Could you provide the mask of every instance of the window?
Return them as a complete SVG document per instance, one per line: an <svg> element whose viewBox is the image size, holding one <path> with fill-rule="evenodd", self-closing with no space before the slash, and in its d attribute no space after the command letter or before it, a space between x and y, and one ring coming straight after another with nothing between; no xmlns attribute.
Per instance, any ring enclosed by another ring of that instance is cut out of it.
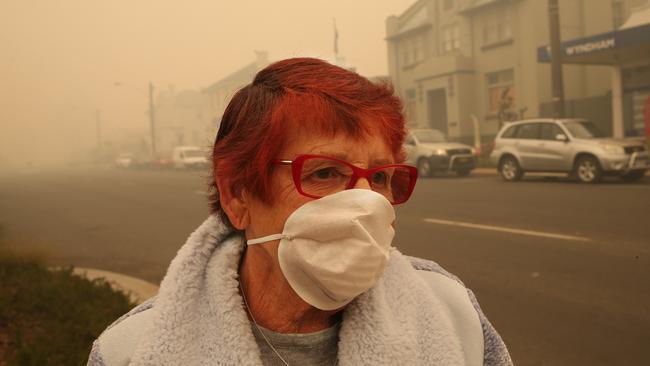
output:
<svg viewBox="0 0 650 366"><path fill-rule="evenodd" d="M513 138L515 135L518 126L510 126L501 136L501 138Z"/></svg>
<svg viewBox="0 0 650 366"><path fill-rule="evenodd" d="M438 143L447 142L445 135L441 132L437 130L426 129L412 132L420 143Z"/></svg>
<svg viewBox="0 0 650 366"><path fill-rule="evenodd" d="M402 44L402 61L405 66L411 65L418 62L423 60L425 56L424 43L424 38L421 34L412 38L405 40Z"/></svg>
<svg viewBox="0 0 650 366"><path fill-rule="evenodd" d="M552 123L543 123L542 125L541 123L540 134L540 138L543 140L556 140L556 136L559 135L564 135L564 133L559 126L556 125Z"/></svg>
<svg viewBox="0 0 650 366"><path fill-rule="evenodd" d="M509 40L512 38L512 29L511 20L509 16L505 15L499 15L486 19L486 20L483 26L483 45L489 45Z"/></svg>
<svg viewBox="0 0 650 366"><path fill-rule="evenodd" d="M524 124L518 126L517 132L516 134L516 138L525 139L539 139L539 131L540 123L528 123Z"/></svg>
<svg viewBox="0 0 650 366"><path fill-rule="evenodd" d="M408 122L413 122L417 120L417 110L416 93L415 89L409 89L405 91L406 99L406 106L405 110L406 118Z"/></svg>
<svg viewBox="0 0 650 366"><path fill-rule="evenodd" d="M443 52L445 53L449 53L460 48L460 27L456 24L450 26L444 27L442 30L443 42L442 40Z"/></svg>
<svg viewBox="0 0 650 366"><path fill-rule="evenodd" d="M443 3L443 10L448 11L453 9L454 7L454 0L444 0Z"/></svg>
<svg viewBox="0 0 650 366"><path fill-rule="evenodd" d="M486 78L488 101L488 108L490 113L499 113L499 111L510 110L514 108L515 104L514 73L513 69L509 69L486 74Z"/></svg>
<svg viewBox="0 0 650 366"><path fill-rule="evenodd" d="M568 130L573 137L578 138L584 139L597 138L601 138L605 136L592 122L585 120L580 121L571 121L563 123L564 127Z"/></svg>

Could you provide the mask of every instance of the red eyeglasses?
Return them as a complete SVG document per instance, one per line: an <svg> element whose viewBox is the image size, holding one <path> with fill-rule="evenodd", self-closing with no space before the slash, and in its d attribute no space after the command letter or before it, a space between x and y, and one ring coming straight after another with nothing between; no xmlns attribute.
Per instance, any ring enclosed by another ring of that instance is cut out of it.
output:
<svg viewBox="0 0 650 366"><path fill-rule="evenodd" d="M369 183L372 190L383 195L394 205L406 202L412 194L417 178L417 168L403 164L394 164L381 166L369 169L360 168L344 160L326 156L316 155L300 155L294 160L274 160L276 164L291 165L294 184L299 193L310 198L320 198L344 190L353 188L361 177L366 179Z"/></svg>

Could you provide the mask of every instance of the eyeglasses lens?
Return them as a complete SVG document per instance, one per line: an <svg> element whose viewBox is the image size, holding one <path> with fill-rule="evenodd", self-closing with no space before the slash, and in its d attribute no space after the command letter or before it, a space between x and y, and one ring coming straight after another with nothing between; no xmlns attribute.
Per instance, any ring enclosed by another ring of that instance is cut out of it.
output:
<svg viewBox="0 0 650 366"><path fill-rule="evenodd" d="M333 160L322 158L311 158L304 161L302 167L300 178L301 189L305 194L321 197L344 190L347 188L354 175L353 169L349 165ZM386 167L372 173L368 180L372 190L383 195L392 203L403 203L408 197L412 177L409 169L402 167Z"/></svg>

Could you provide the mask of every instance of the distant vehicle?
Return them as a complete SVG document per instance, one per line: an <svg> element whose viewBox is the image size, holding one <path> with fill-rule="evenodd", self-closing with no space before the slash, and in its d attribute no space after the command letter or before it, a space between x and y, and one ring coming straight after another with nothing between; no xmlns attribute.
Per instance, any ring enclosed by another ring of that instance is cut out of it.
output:
<svg viewBox="0 0 650 366"><path fill-rule="evenodd" d="M134 158L132 154L128 154L127 153L123 154L120 154L114 161L114 165L118 168L130 168L133 166Z"/></svg>
<svg viewBox="0 0 650 366"><path fill-rule="evenodd" d="M507 123L497 135L491 157L492 162L496 164L501 175L507 181L516 181L521 179L526 172L559 172L571 174L584 183L594 183L600 181L604 175L616 175L627 181L641 180L649 166L648 151L641 140L606 138L593 123L585 119L531 119Z"/></svg>
<svg viewBox="0 0 650 366"><path fill-rule="evenodd" d="M424 177L431 177L437 172L453 171L460 176L467 176L475 167L475 150L468 145L452 142L448 142L444 134L438 130L430 129L412 129L407 135L405 142L405 149L407 153L407 163L417 166L419 176Z"/></svg>
<svg viewBox="0 0 650 366"><path fill-rule="evenodd" d="M173 167L173 163L171 159L158 157L150 160L148 160L146 166L149 168L162 170L160 169L170 169Z"/></svg>
<svg viewBox="0 0 650 366"><path fill-rule="evenodd" d="M174 149L172 155L172 164L175 169L203 169L209 166L206 151L196 146L180 146L175 148Z"/></svg>

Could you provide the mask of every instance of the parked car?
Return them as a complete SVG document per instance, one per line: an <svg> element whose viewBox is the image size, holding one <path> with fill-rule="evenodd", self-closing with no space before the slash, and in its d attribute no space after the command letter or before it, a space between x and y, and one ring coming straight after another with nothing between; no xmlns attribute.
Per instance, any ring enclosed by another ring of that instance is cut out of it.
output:
<svg viewBox="0 0 650 366"><path fill-rule="evenodd" d="M133 154L124 153L119 155L115 158L114 163L115 167L119 168L123 168L123 169L132 167L134 159Z"/></svg>
<svg viewBox="0 0 650 366"><path fill-rule="evenodd" d="M172 153L172 164L175 169L202 169L208 167L209 165L206 151L196 146L180 146L175 148Z"/></svg>
<svg viewBox="0 0 650 366"><path fill-rule="evenodd" d="M148 160L146 166L149 168L159 170L171 169L173 166L172 160L167 158L159 157L158 157Z"/></svg>
<svg viewBox="0 0 650 366"><path fill-rule="evenodd" d="M559 172L571 174L584 183L596 183L606 175L616 175L627 181L635 181L641 179L649 167L648 151L641 140L608 138L599 131L593 123L585 119L531 119L509 123L503 127L497 135L491 157L492 162L496 164L501 175L507 181L516 181L521 179L526 172Z"/></svg>
<svg viewBox="0 0 650 366"><path fill-rule="evenodd" d="M437 130L431 129L412 129L407 135L405 142L405 149L407 153L407 163L417 166L419 176L424 177L431 177L437 172L453 171L460 176L467 176L475 167L475 152L473 148L468 145L448 141L443 133Z"/></svg>

